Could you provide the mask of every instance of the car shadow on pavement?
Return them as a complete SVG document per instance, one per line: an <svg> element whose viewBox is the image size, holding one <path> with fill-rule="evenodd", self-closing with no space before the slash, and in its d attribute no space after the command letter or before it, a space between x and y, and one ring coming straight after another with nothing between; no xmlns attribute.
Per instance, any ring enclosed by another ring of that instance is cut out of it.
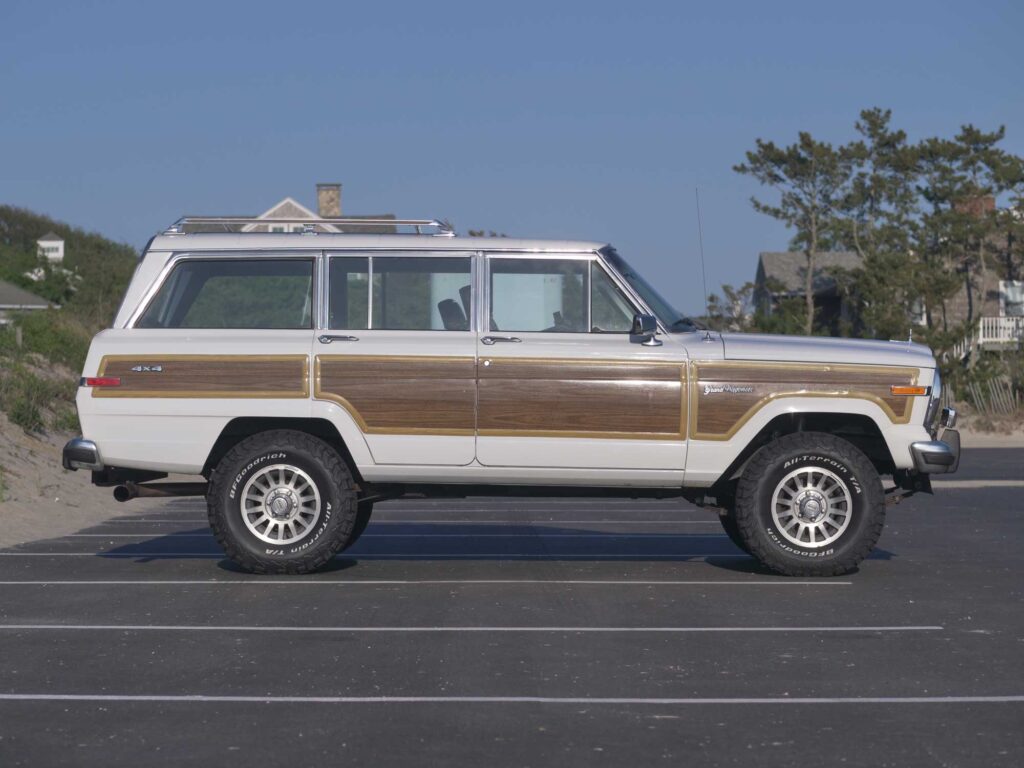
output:
<svg viewBox="0 0 1024 768"><path fill-rule="evenodd" d="M650 530L636 531L607 530L616 521L598 522L587 527L554 525L548 522L512 523L490 521L474 522L384 522L372 522L363 537L349 550L336 556L324 570L332 573L358 566L361 562L460 561L629 562L657 561L674 562L701 561L719 569L740 573L764 575L770 572L734 545L710 521L706 530L698 533ZM43 549L56 555L95 549L95 557L123 560L141 564L162 560L213 559L221 569L242 574L243 570L227 559L207 526L188 527L152 536L152 525L122 517L123 526L102 525L84 529L74 536L32 542L13 551L37 551ZM889 560L896 556L883 548L874 550L871 560ZM131 527L149 528L135 535ZM671 529L673 520L665 520L666 527Z"/></svg>

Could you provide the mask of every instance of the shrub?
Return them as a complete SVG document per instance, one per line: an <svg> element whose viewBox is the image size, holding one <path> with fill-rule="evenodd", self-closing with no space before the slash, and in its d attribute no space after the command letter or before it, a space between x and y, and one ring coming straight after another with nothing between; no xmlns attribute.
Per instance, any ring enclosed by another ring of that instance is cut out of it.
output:
<svg viewBox="0 0 1024 768"><path fill-rule="evenodd" d="M70 417L65 414L74 399L75 387L73 382L48 379L39 376L29 370L22 364L16 363L0 377L0 405L12 422L28 432L39 432L47 426L45 415L51 413L55 422L66 425L71 423Z"/></svg>
<svg viewBox="0 0 1024 768"><path fill-rule="evenodd" d="M16 321L22 328L24 352L36 352L51 361L64 364L76 371L82 370L87 355L91 336L82 324L69 317L59 310L48 310L21 314Z"/></svg>

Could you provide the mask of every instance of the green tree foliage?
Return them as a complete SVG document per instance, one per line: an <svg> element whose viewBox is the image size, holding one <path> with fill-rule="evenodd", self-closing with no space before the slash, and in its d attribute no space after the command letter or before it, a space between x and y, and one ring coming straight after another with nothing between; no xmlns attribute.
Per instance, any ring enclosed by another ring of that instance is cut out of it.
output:
<svg viewBox="0 0 1024 768"><path fill-rule="evenodd" d="M784 147L758 139L755 150L746 152L746 162L734 166L736 172L754 177L763 185L771 187L779 193L778 202L773 204L751 197L754 209L775 218L795 230L794 244L802 250L807 260L804 297L806 312L804 324L805 334L813 333L815 310L813 287L816 253L831 241L835 228L836 208L849 181L852 166L846 152L835 150L831 144L817 141L808 132L800 132L797 143Z"/></svg>
<svg viewBox="0 0 1024 768"><path fill-rule="evenodd" d="M59 304L93 331L106 326L111 322L137 262L138 252L131 247L21 208L0 205L0 277ZM60 267L72 273L65 276L40 260L36 241L51 230L65 240L65 258ZM46 277L38 282L25 277L25 273L41 266L46 270Z"/></svg>
<svg viewBox="0 0 1024 768"><path fill-rule="evenodd" d="M876 109L864 110L855 126L860 137L842 150L851 163L852 173L839 204L835 232L836 238L861 256L861 266L848 275L836 275L837 279L844 284L857 310L857 326L869 329L884 338L906 338L910 327L909 311L919 299L922 273L913 256L913 243L918 231L914 215L918 196L914 186L917 152L908 142L904 131L890 129L891 111Z"/></svg>
<svg viewBox="0 0 1024 768"><path fill-rule="evenodd" d="M1001 149L1004 129L987 132L966 124L954 138L927 138L911 145L904 131L891 127L891 111L875 108L862 111L855 125L857 139L836 148L801 132L795 144L782 148L760 139L735 171L752 176L779 195L775 204L752 199L753 208L782 221L795 232L794 243L808 255L805 294L806 314L803 332L811 331L813 247L857 251L862 265L848 274L833 274L855 317L846 329L852 334L881 338L906 338L909 329L938 351L948 350L968 333L978 315L979 289L993 270L1004 279L1019 279L1024 266L1024 160ZM954 322L947 311L948 301L963 288L969 303L965 322ZM767 331L761 317L754 313L754 327ZM992 209L991 199L1005 203ZM926 320L923 327L917 325L921 313Z"/></svg>
<svg viewBox="0 0 1024 768"><path fill-rule="evenodd" d="M726 283L722 287L723 297L711 292L708 298L708 315L701 321L712 330L735 332L757 332L792 335L802 333L805 326L806 313L804 301L799 298L785 297L778 300L776 305L770 313L766 311L763 303L756 301L755 291L756 287L753 282L748 282L737 288ZM767 291L782 294L785 287L770 279L766 286Z"/></svg>

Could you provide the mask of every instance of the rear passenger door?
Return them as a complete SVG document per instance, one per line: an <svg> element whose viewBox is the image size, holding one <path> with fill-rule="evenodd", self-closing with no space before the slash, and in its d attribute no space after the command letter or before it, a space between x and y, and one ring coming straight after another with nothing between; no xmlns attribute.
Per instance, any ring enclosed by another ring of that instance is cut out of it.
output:
<svg viewBox="0 0 1024 768"><path fill-rule="evenodd" d="M326 257L327 319L314 341L314 398L333 402L348 413L363 434L376 464L465 465L473 462L476 420L476 344L473 290L476 258L469 252L327 252Z"/></svg>
<svg viewBox="0 0 1024 768"><path fill-rule="evenodd" d="M686 354L683 347L668 340L661 346L645 346L629 335L636 309L595 254L488 255L485 279L487 299L478 349L479 367L477 458L481 464L496 467L532 467L544 471L530 476L564 483L574 481L573 469L600 469L610 483L625 481L638 470L681 472L685 462L686 382Z"/></svg>

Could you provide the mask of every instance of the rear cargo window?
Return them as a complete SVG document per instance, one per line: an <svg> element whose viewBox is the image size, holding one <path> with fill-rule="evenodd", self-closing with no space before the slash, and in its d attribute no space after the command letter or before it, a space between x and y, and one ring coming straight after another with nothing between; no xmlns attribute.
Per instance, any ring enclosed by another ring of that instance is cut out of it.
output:
<svg viewBox="0 0 1024 768"><path fill-rule="evenodd" d="M312 305L313 261L304 259L262 259L186 260L176 266L135 326L143 328L274 329L308 329L312 327Z"/></svg>

